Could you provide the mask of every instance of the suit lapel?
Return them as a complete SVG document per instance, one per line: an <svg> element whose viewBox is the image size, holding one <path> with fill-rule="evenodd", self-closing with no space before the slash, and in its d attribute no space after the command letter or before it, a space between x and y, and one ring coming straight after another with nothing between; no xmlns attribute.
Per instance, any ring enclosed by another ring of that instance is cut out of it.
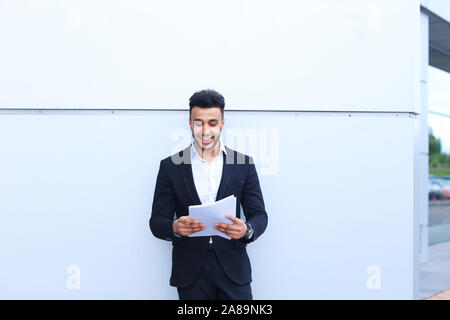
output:
<svg viewBox="0 0 450 320"><path fill-rule="evenodd" d="M190 197L194 204L199 205L202 203L198 195L195 185L193 177L191 161L191 148L192 144L179 153L183 159L183 161L180 166L181 174L187 191Z"/></svg>
<svg viewBox="0 0 450 320"><path fill-rule="evenodd" d="M221 180L217 193L216 197L216 201L220 200L225 197L223 196L230 179L231 174L233 167L234 152L225 146L227 153L227 155L224 154L226 153L222 153L223 157L223 167Z"/></svg>
<svg viewBox="0 0 450 320"><path fill-rule="evenodd" d="M191 151L192 144L180 152L179 151L179 156L183 159L179 166L184 184L191 199L194 204L201 204L201 201L198 195L195 185L193 177L191 161ZM225 191L230 179L234 161L234 152L230 149L225 146L228 154L222 153L223 159L223 164L222 175L219 187L217 193L216 197L216 201L222 199Z"/></svg>

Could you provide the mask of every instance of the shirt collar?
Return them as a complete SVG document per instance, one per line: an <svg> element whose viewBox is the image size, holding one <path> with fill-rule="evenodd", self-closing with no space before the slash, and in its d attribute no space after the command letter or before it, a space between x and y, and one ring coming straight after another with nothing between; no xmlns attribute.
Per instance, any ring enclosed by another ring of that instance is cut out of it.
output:
<svg viewBox="0 0 450 320"><path fill-rule="evenodd" d="M191 147L191 160L194 156L194 155L200 158L201 158L196 149L194 144L195 144L194 140L192 140ZM222 151L226 156L227 154L227 152L225 147L223 143L221 138L219 138L220 151ZM219 152L219 156L221 153L222 152ZM192 151L193 149L193 153Z"/></svg>

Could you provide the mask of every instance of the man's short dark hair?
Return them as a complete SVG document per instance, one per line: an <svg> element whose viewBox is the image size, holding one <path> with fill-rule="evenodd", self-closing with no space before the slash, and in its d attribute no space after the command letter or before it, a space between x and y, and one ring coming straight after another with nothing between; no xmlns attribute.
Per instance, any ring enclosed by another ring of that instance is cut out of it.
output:
<svg viewBox="0 0 450 320"><path fill-rule="evenodd" d="M225 103L224 98L221 94L216 91L211 89L206 89L208 90L203 90L195 92L190 98L189 101L190 110L190 114L193 107L209 108L216 107L221 108L222 118L224 118L224 111Z"/></svg>

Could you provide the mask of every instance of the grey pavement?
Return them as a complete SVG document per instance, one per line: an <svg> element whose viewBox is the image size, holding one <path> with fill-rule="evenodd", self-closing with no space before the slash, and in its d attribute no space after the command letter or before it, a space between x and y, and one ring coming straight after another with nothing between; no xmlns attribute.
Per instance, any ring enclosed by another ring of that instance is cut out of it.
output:
<svg viewBox="0 0 450 320"><path fill-rule="evenodd" d="M437 201L430 201L429 204L428 227L429 245L432 245L437 243L446 241L450 241L450 200L441 200Z"/></svg>
<svg viewBox="0 0 450 320"><path fill-rule="evenodd" d="M441 224L443 225L438 225L430 226L428 230L429 245L433 245L442 242L450 241L450 224Z"/></svg>
<svg viewBox="0 0 450 320"><path fill-rule="evenodd" d="M424 299L441 292L450 289L450 241L447 241L428 246L428 261L420 264L420 271L419 282L420 288L419 299Z"/></svg>
<svg viewBox="0 0 450 320"><path fill-rule="evenodd" d="M450 224L450 200L443 200L431 201L430 199L429 204L429 213L428 222L429 226L439 225L444 224Z"/></svg>

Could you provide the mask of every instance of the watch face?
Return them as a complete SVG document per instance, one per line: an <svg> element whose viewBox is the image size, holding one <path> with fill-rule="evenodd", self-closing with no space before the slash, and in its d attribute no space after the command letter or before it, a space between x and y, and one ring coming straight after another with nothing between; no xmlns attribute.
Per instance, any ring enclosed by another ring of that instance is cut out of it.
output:
<svg viewBox="0 0 450 320"><path fill-rule="evenodd" d="M250 224L246 223L246 224L248 228L246 234L246 236L249 236L253 234L253 229L252 229Z"/></svg>

